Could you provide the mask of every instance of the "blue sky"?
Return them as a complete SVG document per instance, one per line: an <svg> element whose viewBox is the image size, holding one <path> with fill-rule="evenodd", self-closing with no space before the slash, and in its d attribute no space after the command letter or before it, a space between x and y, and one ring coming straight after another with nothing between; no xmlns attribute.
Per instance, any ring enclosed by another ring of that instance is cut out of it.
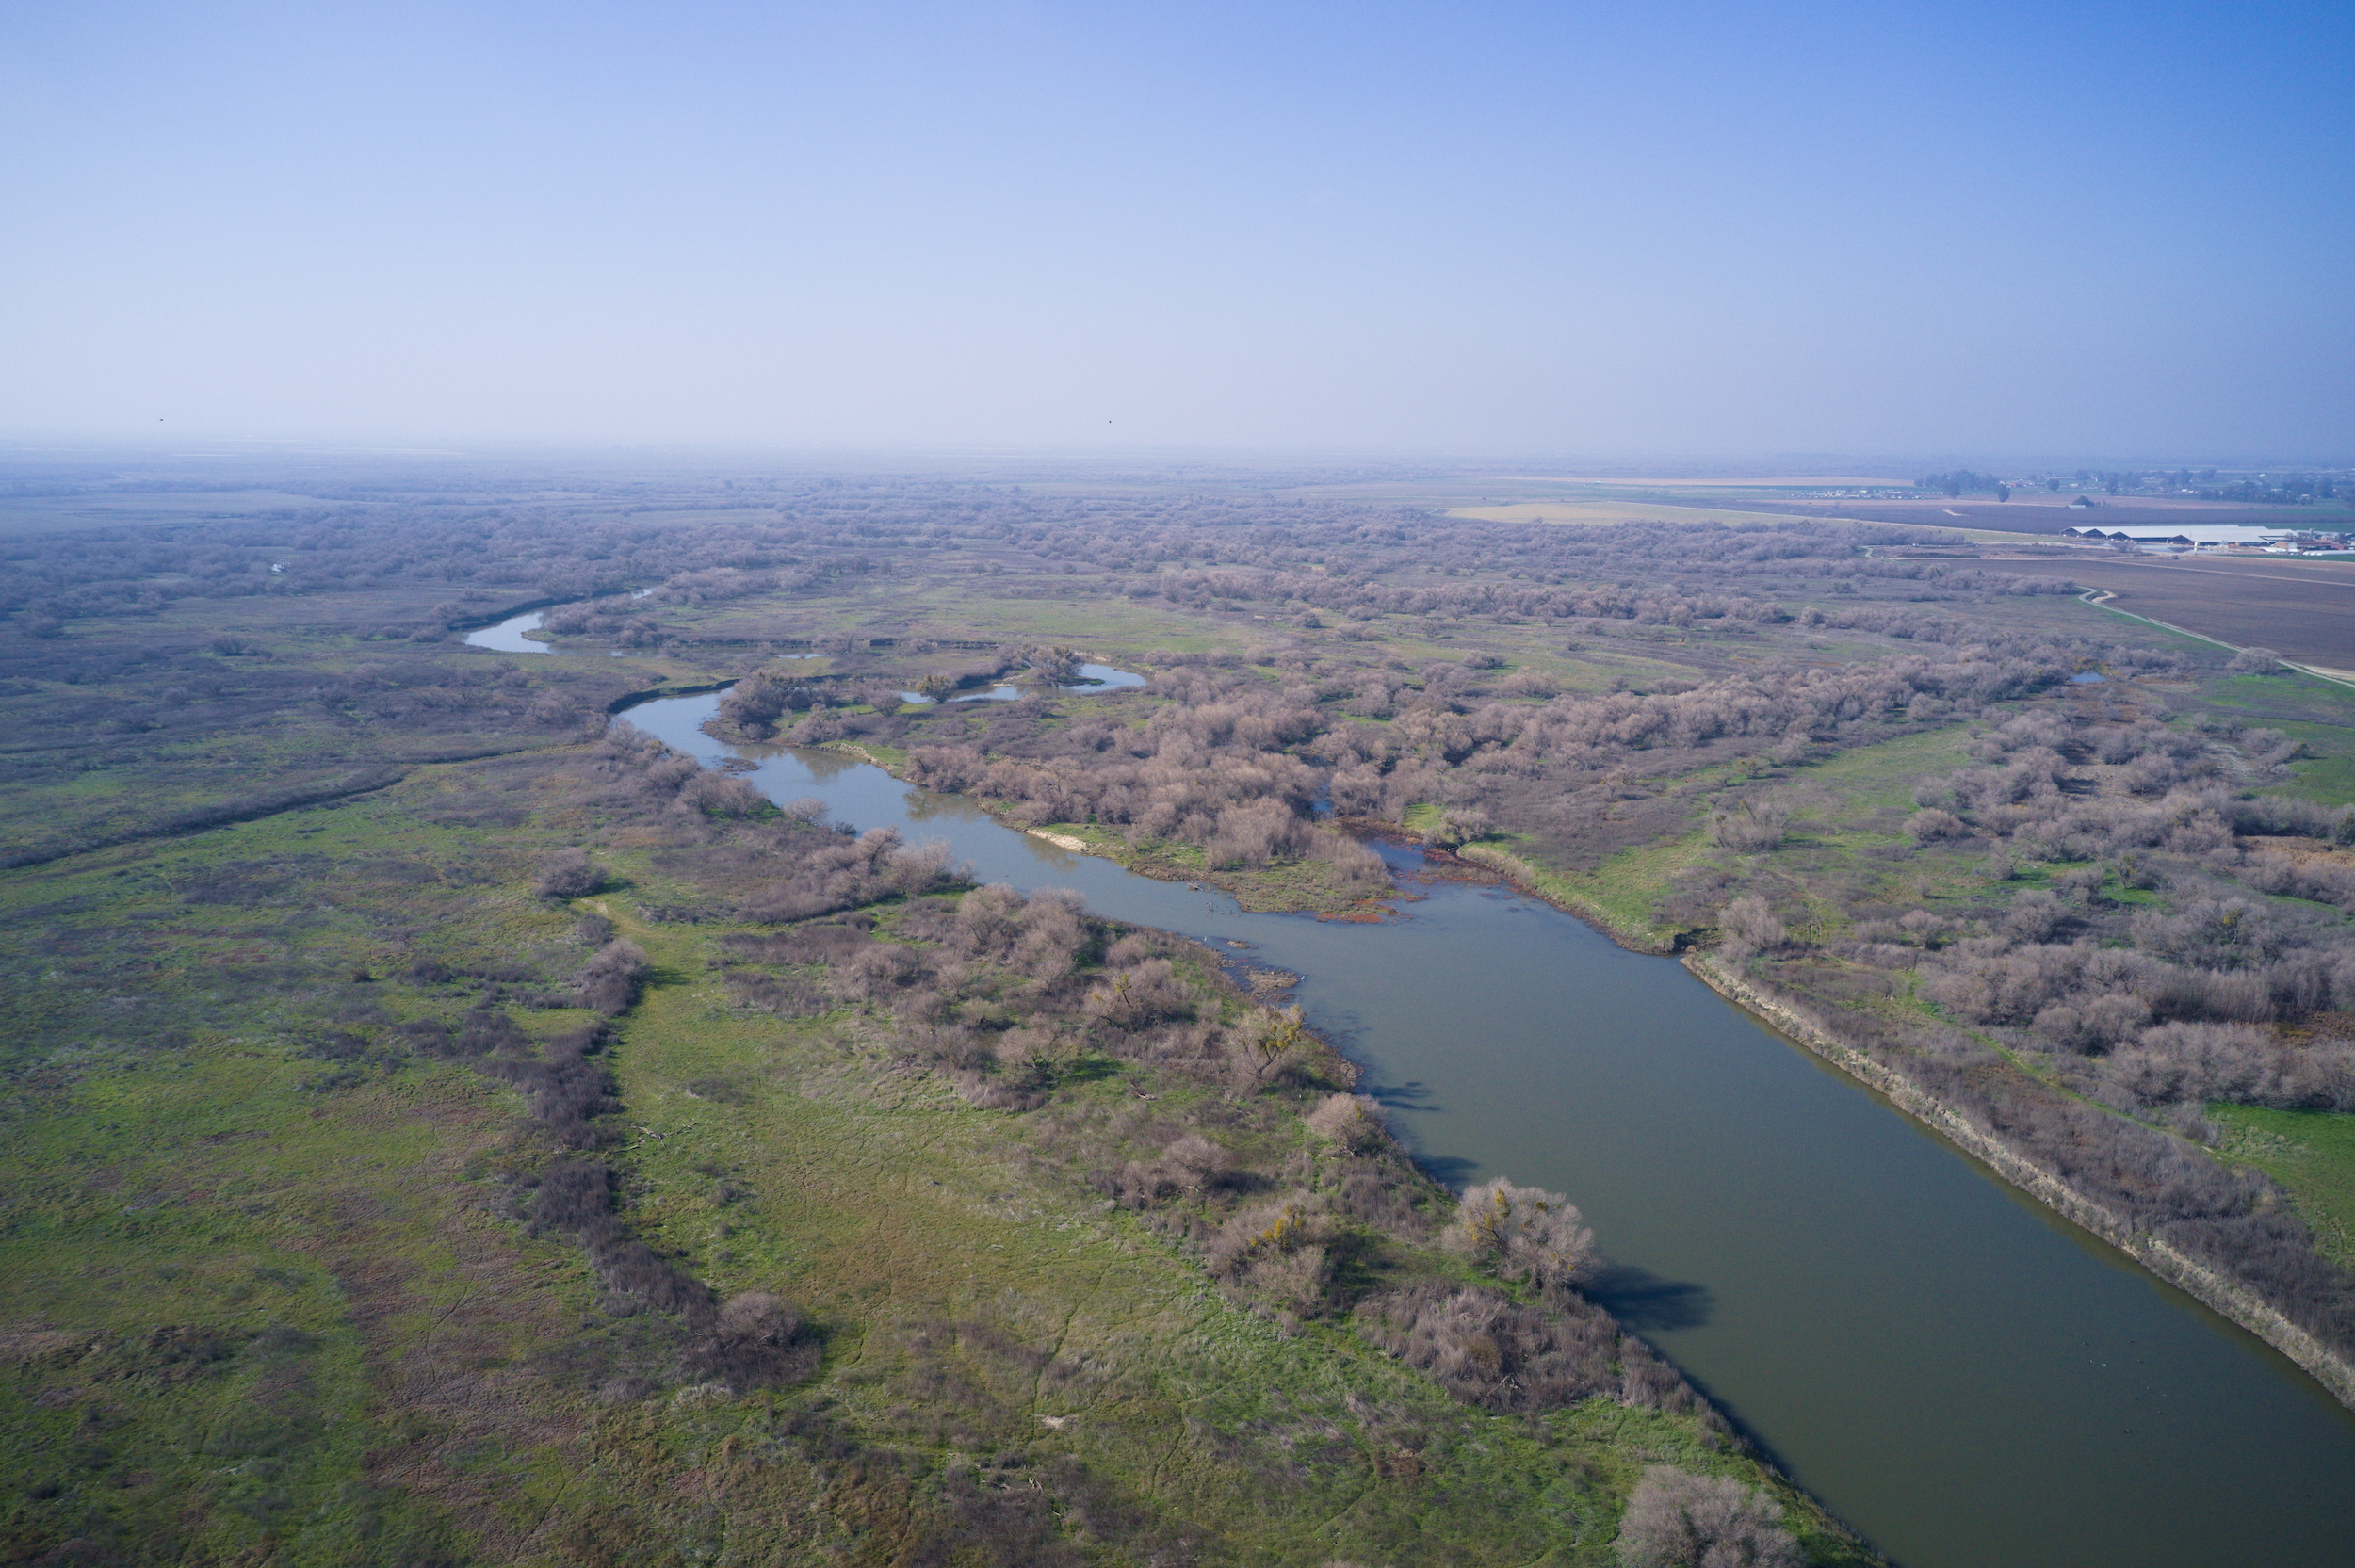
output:
<svg viewBox="0 0 2355 1568"><path fill-rule="evenodd" d="M2344 6L922 4L918 6L96 4L16 10L0 36L0 431L23 435L268 437L1080 448L1183 446L1458 454L2006 453L2355 459L2354 8Z"/></svg>

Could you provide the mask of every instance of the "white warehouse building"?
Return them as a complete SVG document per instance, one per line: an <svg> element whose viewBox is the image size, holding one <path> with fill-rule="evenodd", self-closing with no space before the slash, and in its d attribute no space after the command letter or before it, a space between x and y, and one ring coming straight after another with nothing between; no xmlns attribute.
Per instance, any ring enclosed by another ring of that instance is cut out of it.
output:
<svg viewBox="0 0 2355 1568"><path fill-rule="evenodd" d="M2125 525L2107 529L2096 525L2074 525L2063 531L2067 536L2093 540L2110 540L2139 544L2172 545L2199 548L2217 548L2229 546L2262 546L2297 537L2301 530L2233 525L2172 525L2149 524Z"/></svg>

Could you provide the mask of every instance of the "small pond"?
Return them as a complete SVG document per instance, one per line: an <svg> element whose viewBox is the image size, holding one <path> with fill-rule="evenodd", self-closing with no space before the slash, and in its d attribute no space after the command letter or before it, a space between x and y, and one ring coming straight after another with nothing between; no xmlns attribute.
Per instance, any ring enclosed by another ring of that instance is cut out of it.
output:
<svg viewBox="0 0 2355 1568"><path fill-rule="evenodd" d="M1057 687L1058 690L1080 692L1093 690L1141 687L1146 684L1146 676L1098 664L1087 663L1080 666L1080 677L1078 681ZM962 694L946 699L948 703L1017 701L1023 693L1019 687L1010 685L999 685L985 691ZM917 692L903 691L899 694L906 703L930 705L934 700Z"/></svg>

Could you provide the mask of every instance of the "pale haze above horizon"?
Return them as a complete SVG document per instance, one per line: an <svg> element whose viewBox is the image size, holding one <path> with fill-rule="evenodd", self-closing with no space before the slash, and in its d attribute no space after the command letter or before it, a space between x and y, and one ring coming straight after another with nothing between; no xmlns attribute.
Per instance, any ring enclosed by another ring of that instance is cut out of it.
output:
<svg viewBox="0 0 2355 1568"><path fill-rule="evenodd" d="M2342 89L2355 19L2346 5L1152 6L987 3L897 6L110 4L16 10L0 44L8 328L0 337L0 437L142 442L199 438L1504 452L2260 454L2328 462L2355 457L2355 100Z"/></svg>

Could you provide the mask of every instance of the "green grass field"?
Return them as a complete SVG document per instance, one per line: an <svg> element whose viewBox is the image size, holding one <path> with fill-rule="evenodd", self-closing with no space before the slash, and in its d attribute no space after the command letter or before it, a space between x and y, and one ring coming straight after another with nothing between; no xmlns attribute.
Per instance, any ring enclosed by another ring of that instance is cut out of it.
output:
<svg viewBox="0 0 2355 1568"><path fill-rule="evenodd" d="M2206 1107L2208 1117L2225 1131L2218 1149L2227 1157L2263 1170L2291 1192L2301 1216L2314 1231L2325 1253L2347 1267L2355 1268L2355 1115L2213 1103Z"/></svg>
<svg viewBox="0 0 2355 1568"><path fill-rule="evenodd" d="M1820 889L1832 883L1849 887L1894 875L1929 880L1934 896L1949 897L1982 891L1990 879L1941 856L1909 857L1901 870L1888 864L1885 850L1908 841L1901 829L1916 782L1963 766L1965 733L1950 726L1849 749L1821 761L1768 772L1769 789L1793 800L1799 808L1783 845L1753 864L1796 892L1810 906L1823 934L1835 932L1840 923ZM1617 852L1589 871L1570 872L1538 864L1525 842L1505 837L1491 842L1519 864L1506 869L1529 886L1646 947L1665 948L1673 943L1678 929L1659 919L1659 906L1681 874L1707 864L1717 853L1699 826ZM1670 782L1690 787L1697 825L1713 800L1731 787L1749 795L1758 788L1748 768L1715 767Z"/></svg>

